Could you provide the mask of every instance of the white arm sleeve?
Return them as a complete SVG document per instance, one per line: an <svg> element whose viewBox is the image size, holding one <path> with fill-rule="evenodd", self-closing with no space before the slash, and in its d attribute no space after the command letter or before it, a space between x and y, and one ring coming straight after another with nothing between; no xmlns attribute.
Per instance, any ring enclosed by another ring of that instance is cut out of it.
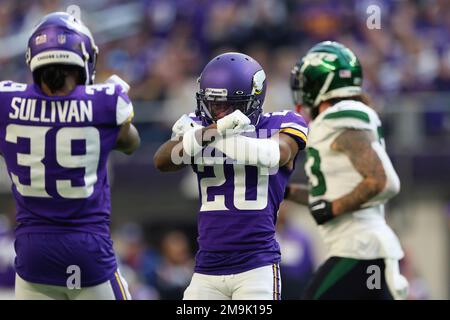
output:
<svg viewBox="0 0 450 320"><path fill-rule="evenodd" d="M278 166L280 159L280 151L278 141L271 139L260 139L242 136L243 135L235 135L221 139L213 143L214 147L222 152L228 157L236 161L240 164L260 166L262 167L271 168Z"/></svg>
<svg viewBox="0 0 450 320"><path fill-rule="evenodd" d="M197 131L201 130L204 128L200 126L196 126L186 132L183 136L183 140L182 142L184 153L192 157L196 156L198 153L202 151L203 147L202 145L197 142L196 135Z"/></svg>

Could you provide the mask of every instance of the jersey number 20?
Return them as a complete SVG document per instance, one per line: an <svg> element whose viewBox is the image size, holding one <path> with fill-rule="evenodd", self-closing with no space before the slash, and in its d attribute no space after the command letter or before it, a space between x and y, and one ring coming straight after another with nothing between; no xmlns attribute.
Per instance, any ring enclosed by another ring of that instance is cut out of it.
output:
<svg viewBox="0 0 450 320"><path fill-rule="evenodd" d="M256 200L249 200L245 199L246 195L246 173L245 166L241 165L233 165L234 177L233 204L236 209L241 210L261 210L267 207L268 201L268 192L269 174L261 174L260 171L265 169L258 168L257 181L253 182L256 184ZM226 179L223 165L213 165L214 177L205 177L200 180L200 189L201 191L202 203L200 211L228 211L225 201L225 195L215 194L212 200L208 200L208 188L222 186L226 183ZM198 172L204 172L204 166L198 164Z"/></svg>

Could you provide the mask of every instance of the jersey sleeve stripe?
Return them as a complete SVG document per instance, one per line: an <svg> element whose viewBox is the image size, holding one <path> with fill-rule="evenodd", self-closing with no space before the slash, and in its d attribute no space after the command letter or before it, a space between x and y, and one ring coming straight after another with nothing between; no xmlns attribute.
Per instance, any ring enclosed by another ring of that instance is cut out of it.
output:
<svg viewBox="0 0 450 320"><path fill-rule="evenodd" d="M302 132L296 129L290 128L284 128L279 131L282 133L290 134L300 138L302 140L306 143L307 142L307 138L305 134Z"/></svg>
<svg viewBox="0 0 450 320"><path fill-rule="evenodd" d="M308 128L300 125L296 123L292 122L288 122L290 123L285 123L281 124L280 128L293 128L298 130L302 132L306 135L308 134Z"/></svg>
<svg viewBox="0 0 450 320"><path fill-rule="evenodd" d="M331 119L348 118L352 118L361 120L367 123L370 123L370 119L368 114L362 111L354 110L340 110L342 111L338 111L331 113L327 114L323 119Z"/></svg>

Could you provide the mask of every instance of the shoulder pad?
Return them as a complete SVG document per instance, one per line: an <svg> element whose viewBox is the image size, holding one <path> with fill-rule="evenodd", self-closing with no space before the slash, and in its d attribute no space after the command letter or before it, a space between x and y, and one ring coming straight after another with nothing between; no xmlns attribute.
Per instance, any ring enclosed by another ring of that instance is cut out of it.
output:
<svg viewBox="0 0 450 320"><path fill-rule="evenodd" d="M375 111L361 102L353 101L343 101L338 103L324 112L322 118L321 116L321 121L325 123L329 126L336 128L348 128L366 130L373 128L373 120L378 117Z"/></svg>

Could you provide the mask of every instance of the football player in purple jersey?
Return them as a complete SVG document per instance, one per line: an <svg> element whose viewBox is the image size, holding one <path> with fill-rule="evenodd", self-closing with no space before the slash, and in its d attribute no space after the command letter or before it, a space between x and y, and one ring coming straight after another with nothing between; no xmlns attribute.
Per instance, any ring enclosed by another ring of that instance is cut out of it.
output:
<svg viewBox="0 0 450 320"><path fill-rule="evenodd" d="M256 299L266 300L279 299L281 286L279 273L280 249L275 237L275 227L279 206L284 196L285 187L295 167L295 161L299 151L304 149L308 130L303 117L291 111L285 111L263 114L263 105L266 89L266 77L263 69L254 59L244 54L231 52L217 56L206 65L199 79L199 90L197 94L197 109L195 114L184 115L173 125L173 138L161 146L154 156L155 166L162 171L176 171L190 164L197 176L200 196L200 208L198 218L198 239L199 249L196 256L195 274L184 294L184 299L214 299L223 300Z"/></svg>
<svg viewBox="0 0 450 320"><path fill-rule="evenodd" d="M111 205L107 169L107 159L110 152L115 149L130 155L140 144L138 132L132 124L133 106L126 93L126 85L117 85L113 83L93 84L98 50L90 32L80 20L66 13L58 12L46 15L33 31L28 43L26 61L32 72L34 83L25 84L8 81L0 82L0 151L4 157L12 183L12 191L16 201L17 215L16 242L16 299L130 299L126 283L118 270L109 230Z"/></svg>

